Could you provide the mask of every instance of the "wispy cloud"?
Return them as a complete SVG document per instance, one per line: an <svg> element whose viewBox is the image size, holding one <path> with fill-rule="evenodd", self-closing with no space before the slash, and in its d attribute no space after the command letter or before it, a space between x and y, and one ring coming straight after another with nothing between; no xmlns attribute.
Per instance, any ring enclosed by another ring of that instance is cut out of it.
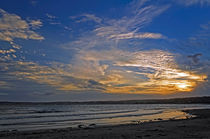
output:
<svg viewBox="0 0 210 139"><path fill-rule="evenodd" d="M42 27L43 24L42 23L40 20L31 20L29 24L30 24L33 29L36 29Z"/></svg>
<svg viewBox="0 0 210 139"><path fill-rule="evenodd" d="M131 38L149 38L147 37L155 38L159 38L161 34L155 35L155 33L142 33L140 32L142 28L146 25L151 22L154 17L160 14L167 9L168 9L168 5L159 7L157 6L151 6L141 7L143 5L140 5L140 7L135 7L131 7L130 12L131 14L128 16L124 16L121 18L117 20L116 19L108 20L107 23L109 25L103 25L105 26L98 27L94 30L97 36L111 38L113 38L113 36L121 36L118 38L126 38L124 39Z"/></svg>
<svg viewBox="0 0 210 139"><path fill-rule="evenodd" d="M93 14L82 14L78 16L71 16L70 18L74 20L78 23L84 22L91 21L98 23L101 23L102 21L102 19L98 17Z"/></svg>
<svg viewBox="0 0 210 139"><path fill-rule="evenodd" d="M161 34L159 33L142 33L136 34L132 32L130 33L122 34L112 35L108 38L117 40L124 39L161 39L165 37Z"/></svg>
<svg viewBox="0 0 210 139"><path fill-rule="evenodd" d="M37 0L31 0L29 1L31 5L36 6L38 2Z"/></svg>
<svg viewBox="0 0 210 139"><path fill-rule="evenodd" d="M189 6L197 4L200 4L202 6L206 5L210 5L210 0L175 0L175 2L177 2L181 4L184 4L185 6Z"/></svg>
<svg viewBox="0 0 210 139"><path fill-rule="evenodd" d="M48 13L46 13L46 16L50 19L56 19L57 17Z"/></svg>
<svg viewBox="0 0 210 139"><path fill-rule="evenodd" d="M105 19L101 18L100 22L101 23L97 22L98 23L93 30L86 32L80 33L83 34L74 41L72 41L62 46L68 49L87 49L97 47L112 47L116 46L116 40L121 41L119 40L130 39L163 39L167 37L165 36L160 33L146 32L141 32L141 29L147 25L157 16L168 9L170 5L158 6L153 5L145 6L143 1L133 1L126 9L126 15L125 15L120 18L116 19L104 18ZM77 16L70 17L78 23ZM97 17L92 15L91 17ZM84 21L87 21L86 17ZM87 15L89 14L85 14L83 15Z"/></svg>

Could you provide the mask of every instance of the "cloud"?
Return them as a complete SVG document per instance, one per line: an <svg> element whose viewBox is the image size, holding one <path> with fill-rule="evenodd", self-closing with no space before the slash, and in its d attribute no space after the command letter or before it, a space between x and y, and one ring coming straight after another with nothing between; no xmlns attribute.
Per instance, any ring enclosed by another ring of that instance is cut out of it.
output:
<svg viewBox="0 0 210 139"><path fill-rule="evenodd" d="M4 74L3 82L10 85L10 88L15 88L18 81L33 82L37 84L47 86L45 89L52 88L59 92L85 92L90 91L104 93L150 94L169 94L177 92L188 92L192 91L202 83L206 82L207 74L202 72L197 68L188 69L183 66L189 66L190 65L180 64L177 60L179 54L164 50L151 49L142 43L142 39L164 39L166 37L160 33L144 32L142 29L150 23L157 16L168 9L169 5L145 5L145 1L135 1L128 5L124 12L125 14L118 18L104 18L98 17L92 14L83 14L79 16L70 17L77 23L91 21L98 23L93 25L93 29L83 30L82 27L76 39L64 45L65 49L70 49L71 59L69 59L69 63L59 63L54 62L41 65L38 63L26 61L14 61L8 62L2 60L0 64L0 72ZM37 35L32 29L42 26L41 21L35 20L32 22L27 22L23 20L18 16L13 14L9 14L5 12L5 14L11 18L7 24L3 24L2 20L0 26L6 35L2 35L1 37L8 37L1 40L11 42L16 38L29 39L28 31ZM6 50L1 49L0 53L6 55L6 57L14 52L10 49ZM56 17L51 15L45 15L53 22ZM188 58L180 56L183 62ZM16 80L15 84L11 80ZM17 33L12 33L16 31Z"/></svg>
<svg viewBox="0 0 210 139"><path fill-rule="evenodd" d="M208 5L210 4L210 0L175 0L175 2L182 4L186 6L192 6L190 5L200 4L201 6Z"/></svg>
<svg viewBox="0 0 210 139"><path fill-rule="evenodd" d="M52 15L48 13L45 14L47 18L46 19L45 21L49 21L47 22L51 25L56 25L60 27L61 27L66 30L70 30L70 27L68 27L62 23L59 19L59 17Z"/></svg>
<svg viewBox="0 0 210 139"><path fill-rule="evenodd" d="M114 49L114 50L106 50L97 51L93 50L89 51L84 51L74 59L74 63L69 64L55 63L45 66L32 62L14 61L9 63L1 61L0 66L0 72L3 73L2 83L13 86L17 83L12 84L11 80L29 81L33 81L39 84L50 86L59 91L69 92L78 91L95 91L107 93L121 93L144 94L168 94L176 92L181 92L192 91L200 83L205 81L206 75L200 74L190 71L180 69L175 60L175 55L165 51L158 50L154 50L131 52Z"/></svg>
<svg viewBox="0 0 210 139"><path fill-rule="evenodd" d="M51 19L56 19L57 17L53 15L46 13L46 16Z"/></svg>
<svg viewBox="0 0 210 139"><path fill-rule="evenodd" d="M173 54L166 51L154 50L131 52L114 49L110 50L105 50L97 51L93 50L87 51L82 51L74 60L77 64L73 63L71 70L73 76L84 79L92 79L102 84L103 84L105 90L100 90L108 93L127 93L131 92L134 94L146 94L144 93L153 94L167 94L181 91L179 92L191 91L196 88L198 84L205 81L206 76L207 75L181 69L175 60L176 55Z"/></svg>
<svg viewBox="0 0 210 139"><path fill-rule="evenodd" d="M38 2L37 0L30 0L30 4L34 6L36 6Z"/></svg>
<svg viewBox="0 0 210 139"><path fill-rule="evenodd" d="M210 21L206 24L202 24L200 25L201 29L205 30L206 31L210 31Z"/></svg>
<svg viewBox="0 0 210 139"><path fill-rule="evenodd" d="M0 41L5 41L9 43L11 48L6 47L6 48L0 50L0 60L6 61L4 60L10 60L17 57L15 52L21 48L22 47L15 43L15 39L22 39L26 40L30 39L37 40L43 40L44 38L44 37L36 33L34 30L39 28L42 26L42 22L39 20L30 20L28 21L21 19L21 17L17 15L8 13L2 9L0 9Z"/></svg>
<svg viewBox="0 0 210 139"><path fill-rule="evenodd" d="M0 50L0 54L3 54L14 53L17 51L13 49L8 49L10 50Z"/></svg>
<svg viewBox="0 0 210 139"><path fill-rule="evenodd" d="M29 24L30 24L33 29L36 29L42 27L42 22L39 20L31 20Z"/></svg>
<svg viewBox="0 0 210 139"><path fill-rule="evenodd" d="M75 76L73 76L71 72L69 72L65 71L72 65L65 65L65 66L61 63L57 64L53 64L49 66L44 66L33 62L15 61L7 63L9 62L0 61L0 70L1 68L0 73L4 73L2 78L2 82L9 85L10 86L16 86L16 82L13 83L15 84L12 84L11 77L13 81L28 81L28 82L33 81L38 84L46 85L46 86L55 88L56 90L64 91L68 91L96 90L103 90L103 85L92 79L86 79L78 78ZM1 86L0 88L3 89ZM46 91L45 89L44 92Z"/></svg>
<svg viewBox="0 0 210 139"><path fill-rule="evenodd" d="M148 39L148 38L152 39L156 39L163 38L163 35L159 33L146 32L144 33L139 31L143 28L143 27L151 22L153 18L157 16L170 7L168 5L162 6L153 6L155 5L143 6L144 2L140 1L135 1L130 4L128 9L127 10L127 15L120 17L122 18L116 19L103 19L91 14L83 14L79 16L71 16L70 18L75 20L77 23L89 21L93 21L100 24L96 26L96 28L89 34L87 36L97 37L107 39L128 39L132 38L141 39Z"/></svg>
<svg viewBox="0 0 210 139"><path fill-rule="evenodd" d="M9 94L7 93L0 93L0 96L7 96Z"/></svg>
<svg viewBox="0 0 210 139"><path fill-rule="evenodd" d="M68 43L63 46L66 49L76 50L75 51L74 55L70 62L72 66L71 69L72 76L82 79L93 80L103 85L104 90L100 90L103 92L112 93L153 94L168 94L178 92L189 92L194 90L201 83L206 82L207 74L201 74L200 69L188 69L183 67L177 60L178 55L165 50L152 49L142 44L142 39L165 39L166 37L160 33L146 32L142 32L142 29L150 23L157 16L168 9L170 5L146 5L146 1L132 1L126 9L126 14L121 17L113 19L104 18L100 24L97 24L93 30L83 31L81 36L74 41ZM131 49L134 47L138 49Z"/></svg>
<svg viewBox="0 0 210 139"><path fill-rule="evenodd" d="M0 40L11 42L13 42L15 38L23 39L27 39L42 40L45 38L31 30L30 28L30 24L31 24L31 27L36 27L41 25L41 22L39 21L35 21L35 20L30 23L27 22L26 21L21 19L22 18L14 14L10 14L5 11L1 9L0 10L0 16L1 14L0 23Z"/></svg>
<svg viewBox="0 0 210 139"><path fill-rule="evenodd" d="M97 36L111 38L114 36L124 36L119 38L127 37L128 38L132 36L136 38L146 38L150 36L153 38L152 35L156 38L160 37L160 34L150 33L142 33L138 34L141 29L142 28L146 25L151 22L154 17L160 14L167 9L168 9L168 6L163 6L159 7L155 6L147 6L143 7L135 7L137 8L131 7L130 12L131 14L128 16L124 16L121 18L117 20L116 19L108 20L107 23L109 25L98 27L94 30Z"/></svg>
<svg viewBox="0 0 210 139"><path fill-rule="evenodd" d="M77 24L78 23L84 22L91 21L98 23L101 23L102 21L102 19L98 17L93 14L81 14L83 15L76 16L72 16L69 18L76 20Z"/></svg>
<svg viewBox="0 0 210 139"><path fill-rule="evenodd" d="M122 34L112 35L108 38L117 40L124 39L161 39L165 37L161 34L159 33L147 33L149 32L145 33L142 33L136 34L132 32L130 33Z"/></svg>
<svg viewBox="0 0 210 139"><path fill-rule="evenodd" d="M66 49L73 49L77 50L93 48L97 47L110 48L115 47L122 41L126 39L162 39L166 38L165 36L160 33L146 32L141 32L141 29L147 25L157 16L168 9L169 7L168 5L160 6L151 5L147 6L144 6L142 1L137 1L133 2L127 6L126 10L125 15L117 19L103 18L102 19L101 23L96 25L93 30L90 30L82 32L80 36L75 39L75 40L63 45L62 47ZM73 16L72 18L76 20L77 23L76 17ZM86 15L88 14L83 14Z"/></svg>

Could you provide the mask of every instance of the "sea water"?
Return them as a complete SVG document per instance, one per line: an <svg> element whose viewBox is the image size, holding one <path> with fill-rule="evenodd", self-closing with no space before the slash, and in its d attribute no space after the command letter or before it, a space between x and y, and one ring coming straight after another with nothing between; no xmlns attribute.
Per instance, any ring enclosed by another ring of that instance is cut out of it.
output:
<svg viewBox="0 0 210 139"><path fill-rule="evenodd" d="M187 113L180 111L186 109L197 109L210 108L210 105L200 104L93 104L84 105L68 104L64 104L53 103L49 104L0 104L0 131L23 130L51 129L56 128L63 128L70 127L74 128L80 125L87 126L92 124L96 126L107 125L115 125L122 124L137 123L154 120L182 119L184 119L189 116Z"/></svg>

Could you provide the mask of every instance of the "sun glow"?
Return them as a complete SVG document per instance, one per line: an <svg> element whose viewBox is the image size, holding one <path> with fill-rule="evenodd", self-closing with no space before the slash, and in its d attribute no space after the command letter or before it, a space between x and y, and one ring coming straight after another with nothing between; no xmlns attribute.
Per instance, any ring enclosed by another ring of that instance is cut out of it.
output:
<svg viewBox="0 0 210 139"><path fill-rule="evenodd" d="M176 86L177 87L179 91L191 91L193 86L193 84L189 83L177 83Z"/></svg>
<svg viewBox="0 0 210 139"><path fill-rule="evenodd" d="M184 84L180 84L176 86L180 88L183 89L184 89L188 87L190 85Z"/></svg>

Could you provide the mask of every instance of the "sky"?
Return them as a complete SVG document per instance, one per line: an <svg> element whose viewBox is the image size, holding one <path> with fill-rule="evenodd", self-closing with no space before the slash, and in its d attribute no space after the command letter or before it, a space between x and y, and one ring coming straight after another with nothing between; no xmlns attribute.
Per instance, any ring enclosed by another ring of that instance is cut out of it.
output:
<svg viewBox="0 0 210 139"><path fill-rule="evenodd" d="M0 101L81 101L104 100L150 99L163 98L203 96L210 96L210 84L209 80L210 74L210 0L97 0L63 0L61 1L53 0L14 0L0 0Z"/></svg>

